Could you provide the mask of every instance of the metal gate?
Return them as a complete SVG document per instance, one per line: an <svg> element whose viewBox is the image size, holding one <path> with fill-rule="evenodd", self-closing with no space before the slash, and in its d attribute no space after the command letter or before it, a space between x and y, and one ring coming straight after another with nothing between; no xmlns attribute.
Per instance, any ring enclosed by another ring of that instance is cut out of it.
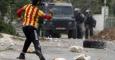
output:
<svg viewBox="0 0 115 60"><path fill-rule="evenodd" d="M115 17L110 17L106 19L104 23L105 24L104 28L112 28L113 27L114 29L115 25Z"/></svg>

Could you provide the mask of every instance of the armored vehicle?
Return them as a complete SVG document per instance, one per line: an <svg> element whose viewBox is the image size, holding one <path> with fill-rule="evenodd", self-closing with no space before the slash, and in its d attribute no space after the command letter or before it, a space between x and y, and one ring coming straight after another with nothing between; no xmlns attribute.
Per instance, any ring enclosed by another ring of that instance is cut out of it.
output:
<svg viewBox="0 0 115 60"><path fill-rule="evenodd" d="M59 3L49 3L45 4L44 10L46 13L50 10L52 13L53 11L53 17L51 21L44 21L43 25L42 26L43 30L45 30L45 33L49 33L52 37L59 38L61 37L61 34L67 34L68 36L68 38L76 38L76 33L77 35L76 30L76 23L74 18L74 14L73 7L71 3L57 2Z"/></svg>

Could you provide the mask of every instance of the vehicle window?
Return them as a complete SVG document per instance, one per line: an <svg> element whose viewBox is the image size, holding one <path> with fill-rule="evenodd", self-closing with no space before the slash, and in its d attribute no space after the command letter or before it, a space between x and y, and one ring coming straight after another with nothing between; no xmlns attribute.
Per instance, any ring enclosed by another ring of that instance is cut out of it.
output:
<svg viewBox="0 0 115 60"><path fill-rule="evenodd" d="M71 6L50 6L48 9L52 11L54 14L54 16L63 16L61 15L65 16L69 16L73 15L73 11Z"/></svg>

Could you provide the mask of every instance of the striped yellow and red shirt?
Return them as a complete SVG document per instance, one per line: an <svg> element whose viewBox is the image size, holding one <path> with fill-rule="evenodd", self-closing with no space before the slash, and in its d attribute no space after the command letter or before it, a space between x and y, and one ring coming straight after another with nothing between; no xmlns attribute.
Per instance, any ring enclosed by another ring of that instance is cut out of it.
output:
<svg viewBox="0 0 115 60"><path fill-rule="evenodd" d="M45 13L40 10L35 6L31 5L33 4L29 4L27 5L23 6L25 7L20 8L25 11L24 15L23 24L22 22L23 26L32 26L36 28L38 27L38 20L39 22L38 17L43 16L45 16Z"/></svg>

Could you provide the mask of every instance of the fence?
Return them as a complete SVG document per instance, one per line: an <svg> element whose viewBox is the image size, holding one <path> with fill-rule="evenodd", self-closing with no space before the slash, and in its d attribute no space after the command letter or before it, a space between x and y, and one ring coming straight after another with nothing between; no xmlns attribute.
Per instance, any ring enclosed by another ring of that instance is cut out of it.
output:
<svg viewBox="0 0 115 60"><path fill-rule="evenodd" d="M114 29L115 25L115 17L110 17L106 19L104 23L104 28L112 28L113 27Z"/></svg>

